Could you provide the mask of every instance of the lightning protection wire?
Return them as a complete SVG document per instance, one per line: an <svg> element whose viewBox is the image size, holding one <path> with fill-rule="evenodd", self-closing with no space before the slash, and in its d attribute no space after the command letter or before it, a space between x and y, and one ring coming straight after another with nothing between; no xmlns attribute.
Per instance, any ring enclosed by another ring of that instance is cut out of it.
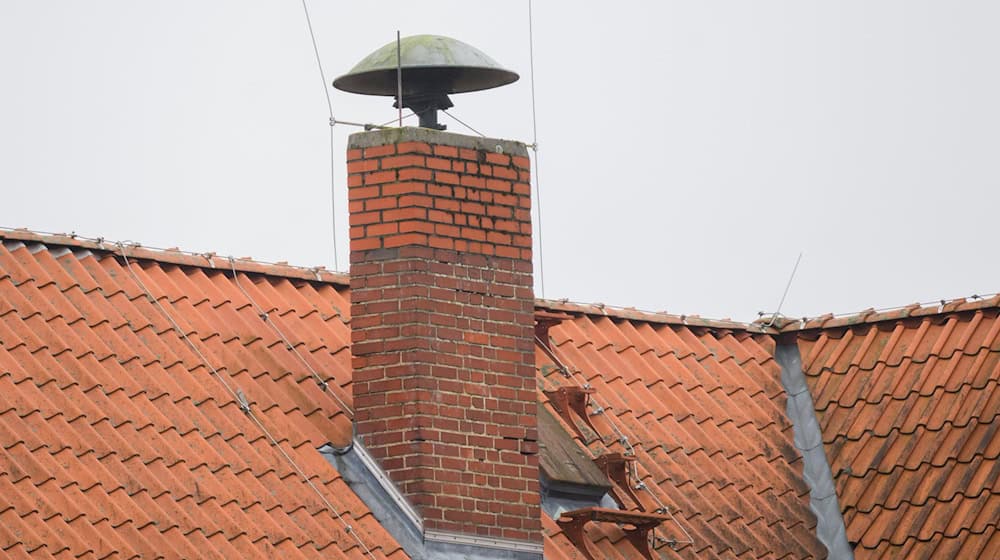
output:
<svg viewBox="0 0 1000 560"><path fill-rule="evenodd" d="M415 116L415 113L411 112L403 116L402 119L394 118L377 126L380 128L384 128L393 123L397 122L401 122L401 120L405 120Z"/></svg>
<svg viewBox="0 0 1000 560"><path fill-rule="evenodd" d="M635 489L645 490L657 504L658 510L667 514L678 528L682 531L687 541L672 541L675 545L684 544L694 545L694 541L687 529L678 521L671 510L648 486L638 475L638 468L635 461L633 475L636 481ZM555 363L557 367L565 376L577 378L582 388L592 388L591 384L576 370L568 367L558 356L553 349L544 344L540 337L535 335L536 342ZM612 415L606 415L609 425L617 437L620 444L627 449L629 455L637 457L635 448L628 438L618 426ZM606 409L598 403L593 397L590 402L594 409L593 415L605 414Z"/></svg>
<svg viewBox="0 0 1000 560"><path fill-rule="evenodd" d="M530 147L534 153L534 171L532 175L535 185L535 199L534 203L537 210L538 224L537 230L539 261L539 284L542 298L545 299L545 286L542 226L542 209L540 193L540 180L538 148L537 118L536 105L534 59L533 36L533 20L532 1L528 0L529 54L530 81L533 141Z"/></svg>
<svg viewBox="0 0 1000 560"><path fill-rule="evenodd" d="M333 399L341 409L353 420L355 412L329 388L329 384L305 358L291 342L274 321L270 319L269 313L263 309L243 286L240 280L235 264L235 259L230 255L229 259L234 281L238 289L250 303L261 319L265 323L277 334L284 344L286 349L290 350L307 369L323 392Z"/></svg>
<svg viewBox="0 0 1000 560"><path fill-rule="evenodd" d="M447 116L481 137L485 138L485 135L471 126L464 122L464 121L453 115L446 110L442 109L441 111Z"/></svg>
<svg viewBox="0 0 1000 560"><path fill-rule="evenodd" d="M241 391L232 389L232 387L188 336L158 299L154 297L146 285L134 270L124 242L116 242L127 269L132 279L140 288L148 299L168 321L175 332L195 354L216 380L218 380L228 393L233 397L234 401L262 432L272 445L320 499L328 510L339 520L344 527L345 532L351 535L368 557L375 558L371 550L361 539L344 517L332 504L288 453L281 447L278 441L257 416L253 412Z"/></svg>
<svg viewBox="0 0 1000 560"><path fill-rule="evenodd" d="M336 202L335 159L334 127L337 122L332 106L332 102L321 60L306 0L301 1L314 52L315 58L328 108L329 118L330 173L331 212L333 244L334 268L339 271L339 260L337 244L337 225L336 220L337 206Z"/></svg>
<svg viewBox="0 0 1000 560"><path fill-rule="evenodd" d="M777 319L793 281L803 255L803 253L799 252L791 273L788 280L780 300L777 308L767 326L772 327Z"/></svg>

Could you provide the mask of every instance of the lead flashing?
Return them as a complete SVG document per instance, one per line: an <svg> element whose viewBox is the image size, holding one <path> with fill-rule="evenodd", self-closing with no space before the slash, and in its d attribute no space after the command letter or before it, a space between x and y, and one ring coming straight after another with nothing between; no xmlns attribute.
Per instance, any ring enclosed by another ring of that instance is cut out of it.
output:
<svg viewBox="0 0 1000 560"><path fill-rule="evenodd" d="M486 537L443 531L427 530L425 534L425 541L429 549L445 545L444 548L460 547L465 548L469 558L510 559L542 559L543 549L543 544L495 537Z"/></svg>
<svg viewBox="0 0 1000 560"><path fill-rule="evenodd" d="M324 458L332 465L385 529L392 535L410 557L416 560L542 560L543 544L508 539L470 535L441 531L425 530L422 519L417 511L401 493L358 439L354 439L349 447L339 448L329 444L318 449Z"/></svg>
<svg viewBox="0 0 1000 560"><path fill-rule="evenodd" d="M801 357L797 344L778 343L775 350L775 359L781 368L781 382L787 394L786 413L793 425L794 444L803 456L803 477L810 490L810 508L817 517L816 537L828 550L830 560L853 560L854 556L846 535L846 529L837 497L831 470L824 448L821 431L815 411L814 402L809 390L801 364Z"/></svg>

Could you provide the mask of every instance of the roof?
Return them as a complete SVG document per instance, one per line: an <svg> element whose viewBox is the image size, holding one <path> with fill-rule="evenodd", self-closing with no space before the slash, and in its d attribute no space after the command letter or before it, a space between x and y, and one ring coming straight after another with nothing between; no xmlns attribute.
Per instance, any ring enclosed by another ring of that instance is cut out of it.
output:
<svg viewBox="0 0 1000 560"><path fill-rule="evenodd" d="M538 347L537 358L543 389L590 384L593 402L604 411L591 407L592 430L582 419L573 419L582 432L576 439L596 457L608 452L636 452L638 479L647 489L630 492L619 484L616 489L630 506L637 500L647 512L667 506L676 521L659 526L660 549L673 541L681 558L819 558L825 554L815 535L815 518L811 512L799 454L792 444L792 426L783 413L786 399L773 353L774 339L739 329L650 322L630 318L576 313L550 329L551 351ZM590 524L589 534L603 558L635 558L623 544L624 531L613 524ZM560 527L546 518L544 527L551 536L560 534ZM629 439L624 445L618 432Z"/></svg>
<svg viewBox="0 0 1000 560"><path fill-rule="evenodd" d="M981 300L960 301L927 307L914 306L889 313L869 313L839 320L828 319L806 322L798 336L807 380L814 399L850 541L857 543L865 558L987 558L1000 554L1000 438L998 434L1000 406L1000 297Z"/></svg>
<svg viewBox="0 0 1000 560"><path fill-rule="evenodd" d="M261 318L225 271L133 258L129 266L107 251L91 250L81 243L42 244L24 236L4 234L0 258L0 548L6 557L166 558L356 558L363 545L372 548L375 558L403 558L402 551L316 450L320 445L350 437L350 419L331 397L347 398L350 375L345 293L334 284L300 280L291 275L242 275L242 285L290 338L292 346L331 381L329 391L322 391L308 369ZM190 347L149 299L139 279L195 345ZM220 377L247 396L253 415L245 414Z"/></svg>
<svg viewBox="0 0 1000 560"><path fill-rule="evenodd" d="M359 557L365 546L378 558L407 557L316 448L351 438L348 277L324 271L17 231L0 233L0 550L9 557L246 557ZM900 553L999 552L996 414L1000 322L995 301L911 317L854 318L767 326L540 300L551 338L536 345L540 402L589 457L635 458L612 488L626 506L671 516L654 530L656 553L665 558L803 558L824 557L785 406L786 397L774 355L776 337L797 336L852 542L889 556ZM637 551L621 526L608 522L589 522L584 529L593 550L608 558L634 558ZM546 558L580 558L580 551L557 521L544 516ZM558 388L588 391L589 414L559 413L551 397Z"/></svg>

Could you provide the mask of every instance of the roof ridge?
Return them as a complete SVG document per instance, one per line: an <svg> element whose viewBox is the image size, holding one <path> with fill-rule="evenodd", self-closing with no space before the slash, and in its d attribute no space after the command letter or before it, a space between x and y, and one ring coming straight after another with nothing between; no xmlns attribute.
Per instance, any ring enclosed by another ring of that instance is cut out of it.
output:
<svg viewBox="0 0 1000 560"><path fill-rule="evenodd" d="M903 305L876 309L872 308L854 312L835 314L831 313L810 317L795 319L783 316L777 318L775 324L777 332L794 332L844 327L890 321L897 321L901 319L945 315L965 311L993 308L1000 308L1000 292L981 294L973 294L969 296L914 303ZM762 323L766 317L756 320L754 324Z"/></svg>
<svg viewBox="0 0 1000 560"><path fill-rule="evenodd" d="M727 319L713 319L705 318L695 314L672 314L665 311L650 311L638 309L634 307L613 306L602 303L588 303L576 302L565 299L556 300L536 298L535 307L551 311L574 313L630 320L637 320L652 323L735 330L764 334L778 334L779 330L757 322L744 322Z"/></svg>
<svg viewBox="0 0 1000 560"><path fill-rule="evenodd" d="M201 252L187 251L176 248L161 248L125 240L110 240L103 237L88 237L75 232L65 233L47 232L0 226L0 241L7 240L104 252L113 255L122 255L122 247L127 248L129 258L214 270L236 270L241 272L300 279L337 285L345 287L349 286L350 280L348 273L329 271L322 266L306 267L281 262L275 263L264 261L220 255L213 252ZM644 311L633 307L613 306L600 303L586 303L536 298L535 303L536 308L658 323L710 328L729 329L762 334L777 334L779 330L757 322L750 323L724 319L707 319L695 314L676 315L665 312Z"/></svg>
<svg viewBox="0 0 1000 560"><path fill-rule="evenodd" d="M186 251L175 248L163 248L143 245L132 241L119 241L109 240L102 237L90 237L79 235L74 232L66 233L39 232L21 228L12 228L0 226L0 240L19 241L26 244L35 243L104 252L114 255L120 255L122 246L128 247L129 258L216 270L236 270L241 272L307 280L345 286L349 285L349 276L345 273L326 270L324 266L305 267L281 262L275 263L251 259L217 255L213 252L200 252Z"/></svg>

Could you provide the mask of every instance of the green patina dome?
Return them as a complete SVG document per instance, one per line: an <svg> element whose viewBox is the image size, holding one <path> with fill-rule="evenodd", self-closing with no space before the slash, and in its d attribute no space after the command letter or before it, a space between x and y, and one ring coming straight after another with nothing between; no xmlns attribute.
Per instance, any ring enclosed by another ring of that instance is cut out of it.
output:
<svg viewBox="0 0 1000 560"><path fill-rule="evenodd" d="M503 68L494 60L476 48L452 38L434 35L416 35L400 39L399 46L404 96L432 92L447 94L469 92L493 88L511 83L519 79L518 74ZM367 95L395 96L397 92L397 43L393 41L376 50L361 61L348 73L334 80L333 85L340 90Z"/></svg>

